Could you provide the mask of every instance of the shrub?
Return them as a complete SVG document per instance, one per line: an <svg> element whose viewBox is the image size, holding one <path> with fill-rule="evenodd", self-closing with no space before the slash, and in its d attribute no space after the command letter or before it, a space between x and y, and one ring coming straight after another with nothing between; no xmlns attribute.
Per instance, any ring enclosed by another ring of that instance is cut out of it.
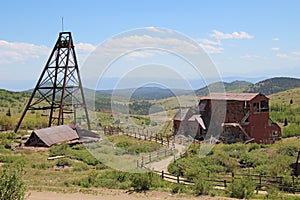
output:
<svg viewBox="0 0 300 200"><path fill-rule="evenodd" d="M132 179L131 187L133 187L135 191L142 191L149 190L151 186L151 181L152 183L151 178L152 180L151 175L151 173L142 173L140 174L135 174Z"/></svg>
<svg viewBox="0 0 300 200"><path fill-rule="evenodd" d="M248 199L252 196L253 196L255 188L255 184L251 178L249 177L243 177L239 179L238 178L234 178L232 183L229 187L228 189L230 194L230 197L242 199Z"/></svg>
<svg viewBox="0 0 300 200"><path fill-rule="evenodd" d="M289 146L280 146L278 150L277 149L277 153L284 155L291 156L295 156L293 155L297 152L298 148L295 146L287 145Z"/></svg>
<svg viewBox="0 0 300 200"><path fill-rule="evenodd" d="M0 199L11 200L23 200L25 199L25 195L26 189L25 184L22 179L23 171L23 167L22 165L18 165L15 167L5 167L0 173Z"/></svg>
<svg viewBox="0 0 300 200"><path fill-rule="evenodd" d="M65 143L62 144L53 146L50 149L50 156L54 156L67 155L69 150L69 145Z"/></svg>
<svg viewBox="0 0 300 200"><path fill-rule="evenodd" d="M203 180L205 179L199 178L196 181L195 179L195 184L193 190L195 195L208 195L210 190L212 189L212 184L211 186L210 182Z"/></svg>
<svg viewBox="0 0 300 200"><path fill-rule="evenodd" d="M184 191L185 187L183 184L173 184L171 187L171 189L172 193L176 194L177 193L182 193Z"/></svg>
<svg viewBox="0 0 300 200"><path fill-rule="evenodd" d="M64 159L60 159L56 162L56 166L64 167L65 166L71 166L72 164L70 159L66 159L62 158Z"/></svg>

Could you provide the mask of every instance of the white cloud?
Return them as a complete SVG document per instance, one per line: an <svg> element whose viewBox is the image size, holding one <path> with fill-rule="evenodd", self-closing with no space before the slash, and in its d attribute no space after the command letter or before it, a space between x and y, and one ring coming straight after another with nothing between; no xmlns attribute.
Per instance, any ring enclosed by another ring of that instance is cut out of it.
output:
<svg viewBox="0 0 300 200"><path fill-rule="evenodd" d="M279 38L273 38L273 41L279 41Z"/></svg>
<svg viewBox="0 0 300 200"><path fill-rule="evenodd" d="M241 56L242 59L251 60L258 59L262 57L256 55L252 55L246 54L247 55Z"/></svg>
<svg viewBox="0 0 300 200"><path fill-rule="evenodd" d="M300 49L299 51L293 52L291 53L297 56L300 56Z"/></svg>
<svg viewBox="0 0 300 200"><path fill-rule="evenodd" d="M100 51L104 53L104 56L114 56L123 54L130 51L134 51L139 50L136 48L142 48L141 51L149 51L154 50L159 53L165 53L169 51L174 52L185 54L194 54L198 47L197 45L185 40L179 39L175 37L165 37L167 38L160 37L156 37L148 35L132 35L124 37L117 38L113 38L108 40L103 44L97 47L96 51ZM143 57L152 55L152 53L136 52L131 55L136 56L143 56Z"/></svg>
<svg viewBox="0 0 300 200"><path fill-rule="evenodd" d="M162 29L157 27L154 27L150 26L152 27L147 27L145 28L146 30L162 34L167 33L174 33L174 31L166 29Z"/></svg>
<svg viewBox="0 0 300 200"><path fill-rule="evenodd" d="M27 43L17 42L9 42L4 40L0 40L0 64L7 64L15 62L23 62L23 63L31 59L38 58L42 56L48 55L51 49L43 45L36 45Z"/></svg>
<svg viewBox="0 0 300 200"><path fill-rule="evenodd" d="M283 54L277 54L277 57L282 58L288 58L290 57L286 54L282 53Z"/></svg>
<svg viewBox="0 0 300 200"><path fill-rule="evenodd" d="M76 50L88 53L93 52L91 51L95 50L96 46L93 45L88 43L79 43L75 45L75 50Z"/></svg>
<svg viewBox="0 0 300 200"><path fill-rule="evenodd" d="M200 44L201 47L209 54L211 54L222 53L224 49L221 47L217 47L210 45Z"/></svg>
<svg viewBox="0 0 300 200"><path fill-rule="evenodd" d="M203 39L197 39L197 40L202 48L209 54L222 53L224 49L221 47L219 47L223 45L222 44L220 40L216 40L215 42L215 40Z"/></svg>
<svg viewBox="0 0 300 200"><path fill-rule="evenodd" d="M216 30L211 31L214 33L210 34L210 37L215 38L219 40L226 39L252 39L254 36L251 35L246 32L243 31L230 33L224 33L220 31Z"/></svg>
<svg viewBox="0 0 300 200"><path fill-rule="evenodd" d="M279 51L281 49L278 47L274 47L270 49L274 51Z"/></svg>
<svg viewBox="0 0 300 200"><path fill-rule="evenodd" d="M222 44L220 40L214 41L215 40L203 39L198 39L197 42L198 40L201 44L210 45L216 45L221 46Z"/></svg>

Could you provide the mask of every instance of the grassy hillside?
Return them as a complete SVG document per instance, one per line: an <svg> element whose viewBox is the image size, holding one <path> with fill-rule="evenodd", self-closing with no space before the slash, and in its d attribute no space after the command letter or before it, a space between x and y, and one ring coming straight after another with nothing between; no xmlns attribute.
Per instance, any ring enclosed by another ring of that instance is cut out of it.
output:
<svg viewBox="0 0 300 200"><path fill-rule="evenodd" d="M270 115L272 120L278 123L282 128L284 138L285 136L300 135L300 88L295 88L293 89L292 89L273 94L268 96L270 99ZM286 119L287 124L285 127L284 125Z"/></svg>
<svg viewBox="0 0 300 200"><path fill-rule="evenodd" d="M268 95L291 89L294 88L300 87L300 79L284 77L277 77L275 78L267 79L263 81L259 82L248 87L244 90L242 91L245 92L256 93L258 92Z"/></svg>
<svg viewBox="0 0 300 200"><path fill-rule="evenodd" d="M252 83L244 81L235 81L230 83L224 82L219 82L213 83L207 86L197 90L195 92L196 95L201 96L208 95L210 91L211 92L223 92L224 90L228 92L233 91L237 92L242 90L251 85L252 85Z"/></svg>

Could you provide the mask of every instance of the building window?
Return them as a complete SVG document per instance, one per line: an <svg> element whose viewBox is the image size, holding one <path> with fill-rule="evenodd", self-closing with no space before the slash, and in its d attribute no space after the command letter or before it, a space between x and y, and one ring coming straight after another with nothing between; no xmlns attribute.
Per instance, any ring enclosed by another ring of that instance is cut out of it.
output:
<svg viewBox="0 0 300 200"><path fill-rule="evenodd" d="M268 112L269 111L268 102L264 100L263 100L260 102L261 106L260 111L263 112Z"/></svg>
<svg viewBox="0 0 300 200"><path fill-rule="evenodd" d="M261 103L253 103L254 112L267 112L269 111L268 102L264 100L263 100L261 101L259 102Z"/></svg>
<svg viewBox="0 0 300 200"><path fill-rule="evenodd" d="M259 103L253 103L254 112L259 112Z"/></svg>

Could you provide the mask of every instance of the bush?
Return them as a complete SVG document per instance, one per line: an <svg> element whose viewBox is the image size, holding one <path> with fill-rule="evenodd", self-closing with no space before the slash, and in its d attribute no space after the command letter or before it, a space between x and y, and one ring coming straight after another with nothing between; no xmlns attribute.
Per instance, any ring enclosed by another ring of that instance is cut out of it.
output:
<svg viewBox="0 0 300 200"><path fill-rule="evenodd" d="M176 194L177 193L182 193L184 191L185 187L183 184L173 184L171 187L171 189L172 193Z"/></svg>
<svg viewBox="0 0 300 200"><path fill-rule="evenodd" d="M212 189L212 186L209 181L205 181L204 179L200 178L198 178L195 182L194 188L193 188L195 196L196 195L208 195L210 190Z"/></svg>
<svg viewBox="0 0 300 200"><path fill-rule="evenodd" d="M19 165L15 168L10 166L3 169L0 173L0 199L7 200L23 200L25 199L25 195L26 189L25 184L22 179L23 171L23 166Z"/></svg>
<svg viewBox="0 0 300 200"><path fill-rule="evenodd" d="M253 196L255 188L255 184L251 178L249 177L243 177L239 179L238 178L234 178L232 183L228 189L230 194L230 197L242 199L248 199Z"/></svg>
<svg viewBox="0 0 300 200"><path fill-rule="evenodd" d="M56 166L61 167L67 166L71 166L72 164L72 163L70 159L68 159L62 158L64 159L60 159L56 162Z"/></svg>
<svg viewBox="0 0 300 200"><path fill-rule="evenodd" d="M284 155L290 156L294 156L298 149L297 146L293 146L289 145L287 146L283 146L279 147L279 150L278 148L277 153Z"/></svg>
<svg viewBox="0 0 300 200"><path fill-rule="evenodd" d="M63 143L63 144L52 146L50 149L50 156L56 156L67 155L69 151L69 145L67 143Z"/></svg>
<svg viewBox="0 0 300 200"><path fill-rule="evenodd" d="M142 191L149 190L151 186L151 184L152 174L150 173L143 173L139 174L135 174L132 179L131 187L133 187L135 191Z"/></svg>

